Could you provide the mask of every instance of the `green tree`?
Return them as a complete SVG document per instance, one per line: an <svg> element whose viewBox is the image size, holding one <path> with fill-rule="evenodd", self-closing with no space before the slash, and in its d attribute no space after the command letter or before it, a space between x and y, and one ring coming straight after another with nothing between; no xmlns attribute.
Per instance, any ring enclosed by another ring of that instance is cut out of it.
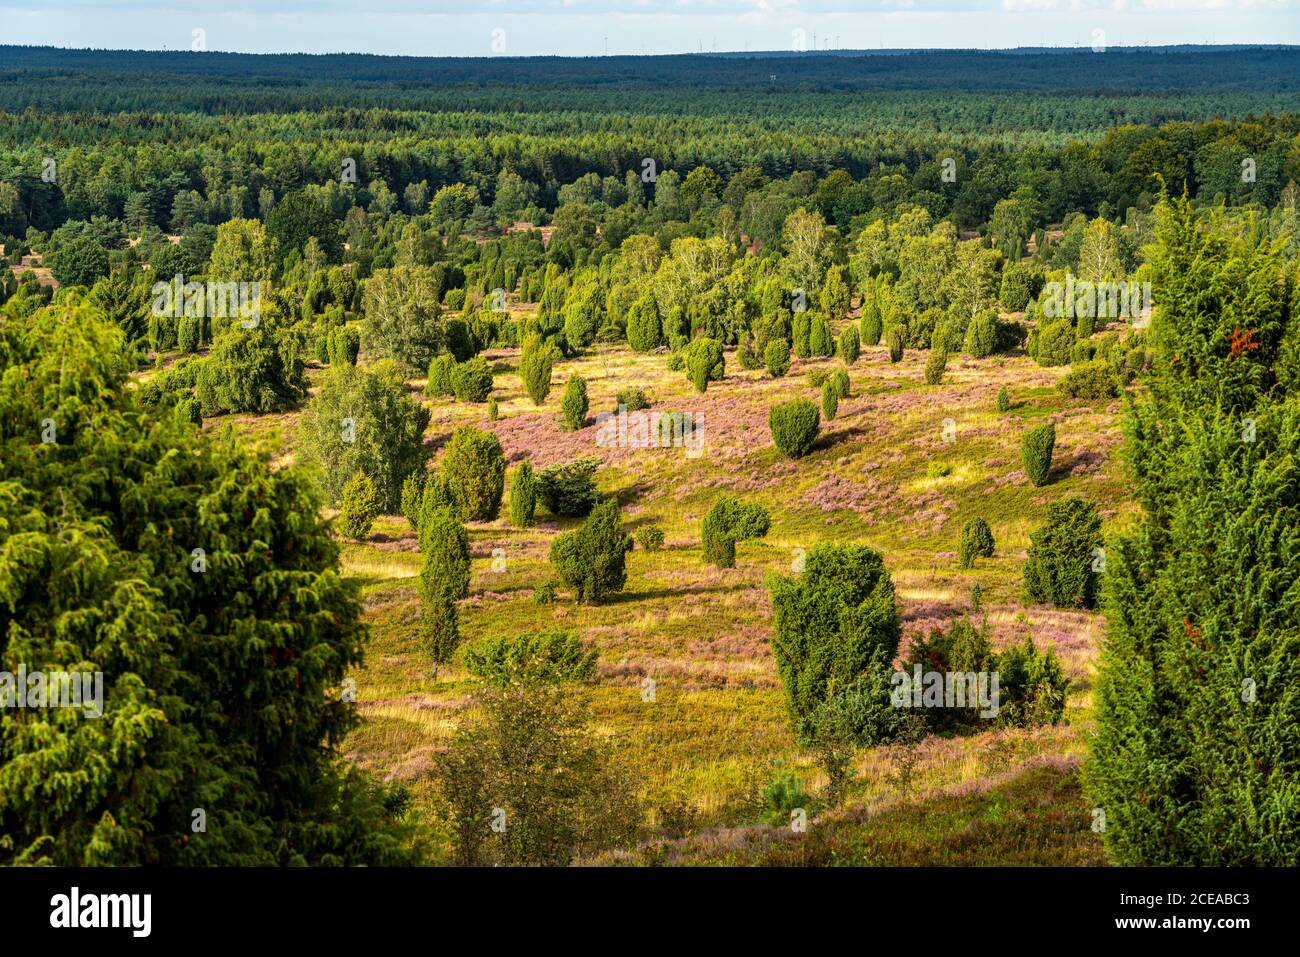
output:
<svg viewBox="0 0 1300 957"><path fill-rule="evenodd" d="M827 316L830 322L841 322L846 316L850 306L850 291L843 278L842 268L838 266L831 266L826 273L826 278L820 293L820 303L822 312Z"/></svg>
<svg viewBox="0 0 1300 957"><path fill-rule="evenodd" d="M630 347L639 352L650 352L662 343L662 330L661 321L656 301L652 292L648 291L632 304L627 315L627 339Z"/></svg>
<svg viewBox="0 0 1300 957"><path fill-rule="evenodd" d="M858 330L850 325L841 332L838 342L838 352L845 364L850 365L856 362L860 354L861 346Z"/></svg>
<svg viewBox="0 0 1300 957"><path fill-rule="evenodd" d="M810 452L819 432L820 418L816 406L806 399L798 399L772 406L769 412L769 427L775 447L788 458L801 458Z"/></svg>
<svg viewBox="0 0 1300 957"><path fill-rule="evenodd" d="M306 394L307 386L302 359L299 354L296 336L279 322L268 303L263 306L261 318L250 328L245 328L245 322L233 323L217 336L208 356L202 361L196 383L195 392L205 417L226 412L279 412L296 406Z"/></svg>
<svg viewBox="0 0 1300 957"><path fill-rule="evenodd" d="M589 718L578 699L553 682L527 681L482 689L476 696L477 707L457 730L437 767L439 793L450 828L454 863L461 865L567 865L581 854L633 843L640 829L640 811L630 779L620 769L610 746L588 729Z"/></svg>
<svg viewBox="0 0 1300 957"><path fill-rule="evenodd" d="M306 191L297 191L285 196L279 201L266 221L266 232L275 244L282 261L302 253L309 240L314 239L328 262L337 262L341 252L340 226L338 221L324 204Z"/></svg>
<svg viewBox="0 0 1300 957"><path fill-rule="evenodd" d="M792 723L801 741L812 738L815 712L826 702L850 688L879 661L889 662L896 655L901 634L892 581L880 554L865 546L822 543L807 551L803 573L796 576L772 575L768 582L773 608L773 649Z"/></svg>
<svg viewBox="0 0 1300 957"><path fill-rule="evenodd" d="M976 557L993 557L995 544L988 522L979 516L966 522L962 527L959 538L958 553L958 563L960 568L967 569L973 567Z"/></svg>
<svg viewBox="0 0 1300 957"><path fill-rule="evenodd" d="M447 444L440 466L440 472L446 483L460 519L464 521L491 521L497 517L503 495L506 460L500 441L494 433L464 425L456 428Z"/></svg>
<svg viewBox="0 0 1300 957"><path fill-rule="evenodd" d="M525 340L522 347L519 368L519 373L527 392L535 405L540 406L545 400L551 389L552 368L555 357L554 346L543 340L541 336L535 335Z"/></svg>
<svg viewBox="0 0 1300 957"><path fill-rule="evenodd" d="M208 279L223 282L270 283L276 259L276 245L259 221L236 218L221 224L217 229L206 273Z"/></svg>
<svg viewBox="0 0 1300 957"><path fill-rule="evenodd" d="M373 481L361 471L357 471L344 487L340 508L335 525L339 532L345 537L359 541L368 538L374 522L379 513L379 504L377 492Z"/></svg>
<svg viewBox="0 0 1300 957"><path fill-rule="evenodd" d="M821 395L822 414L826 421L830 422L835 418L838 411L839 391L835 382L829 379L823 383Z"/></svg>
<svg viewBox="0 0 1300 957"><path fill-rule="evenodd" d="M778 338L768 342L764 352L764 362L769 375L774 378L784 377L789 370L791 361L789 344L783 339Z"/></svg>
<svg viewBox="0 0 1300 957"><path fill-rule="evenodd" d="M721 343L709 338L693 340L687 348L685 361L688 378L698 392L705 393L709 381L721 380L725 374L725 361Z"/></svg>
<svg viewBox="0 0 1300 957"><path fill-rule="evenodd" d="M1300 452L1300 413L1296 390L1296 322L1294 270L1278 247L1246 237L1213 214L1198 214L1186 199L1158 207L1156 238L1148 258L1161 299L1150 329L1157 351L1147 390L1135 398L1124 424L1126 476L1140 507L1132 524L1108 542L1102 592L1108 627L1097 685L1097 729L1085 773L1087 797L1106 813L1105 846L1111 860L1124 865L1280 866L1295 862L1300 828L1300 754L1294 744L1300 676L1300 639L1291 596L1300 577L1300 478L1294 465Z"/></svg>
<svg viewBox="0 0 1300 957"><path fill-rule="evenodd" d="M518 528L526 528L532 524L537 502L537 491L533 468L528 461L524 461L513 471L510 487L510 509L511 523Z"/></svg>
<svg viewBox="0 0 1300 957"><path fill-rule="evenodd" d="M1064 607L1092 607L1095 603L1100 570L1101 521L1093 505L1080 497L1071 497L1049 505L1045 524L1030 534L1031 542L1024 568L1024 587L1026 599L1032 602L1047 602Z"/></svg>
<svg viewBox="0 0 1300 957"><path fill-rule="evenodd" d="M620 511L616 500L609 499L597 505L579 528L562 534L554 541L550 553L550 560L561 580L574 590L577 602L599 602L613 593L622 591L626 581L625 558L633 543L631 537L622 531Z"/></svg>
<svg viewBox="0 0 1300 957"><path fill-rule="evenodd" d="M55 278L61 285L90 287L109 273L109 255L99 241L88 236L73 239L61 247L51 258L51 270Z"/></svg>
<svg viewBox="0 0 1300 957"><path fill-rule="evenodd" d="M735 546L740 541L764 537L770 529L771 519L766 508L756 503L745 503L730 494L717 498L706 514L701 526L703 560L720 568L735 567Z"/></svg>
<svg viewBox="0 0 1300 957"><path fill-rule="evenodd" d="M332 372L306 407L299 426L298 454L303 462L315 469L328 502L338 503L346 481L359 470L374 483L381 513L392 514L402 511L403 483L409 476L422 474L427 456L423 438L430 419L430 410L416 401L406 388L399 369L387 361L360 368L345 365Z"/></svg>
<svg viewBox="0 0 1300 957"><path fill-rule="evenodd" d="M365 283L363 297L362 345L367 355L393 358L409 371L424 370L445 342L445 328L439 303L440 279L432 268L412 266L377 270Z"/></svg>
<svg viewBox="0 0 1300 957"><path fill-rule="evenodd" d="M586 379L574 372L568 379L561 402L561 426L566 431L577 431L584 427L589 406Z"/></svg>
<svg viewBox="0 0 1300 957"><path fill-rule="evenodd" d="M136 362L120 327L70 294L21 323L0 319L0 555L0 657L47 670L103 673L101 716L88 721L73 708L0 709L0 864L100 866L187 866L397 864L409 861L388 794L343 761L336 747L358 720L353 707L339 696L345 675L361 663L366 632L356 586L338 574L338 552L313 484L296 467L272 468L268 458L231 436L200 432L179 413L162 416L142 405L142 391L129 381ZM190 832L195 808L208 812L205 832ZM55 422L54 442L41 443L42 419Z"/></svg>
<svg viewBox="0 0 1300 957"><path fill-rule="evenodd" d="M493 387L493 376L488 362L483 357L475 357L466 361L458 363L452 368L450 376L452 392L459 401L481 403L486 401Z"/></svg>
<svg viewBox="0 0 1300 957"><path fill-rule="evenodd" d="M1025 473L1033 485L1040 486L1045 485L1050 475L1051 463L1056 437L1054 424L1049 423L1034 428L1027 432L1022 439L1022 462Z"/></svg>

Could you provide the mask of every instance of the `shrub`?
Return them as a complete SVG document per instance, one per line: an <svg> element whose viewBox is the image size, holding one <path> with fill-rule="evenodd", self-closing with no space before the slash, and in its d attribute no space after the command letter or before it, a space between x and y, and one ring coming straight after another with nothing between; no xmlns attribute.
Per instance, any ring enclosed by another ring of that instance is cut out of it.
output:
<svg viewBox="0 0 1300 957"><path fill-rule="evenodd" d="M589 682L595 679L598 653L595 649L587 650L574 632L555 630L525 633L517 636L494 636L464 650L461 658L469 672L499 687L528 682Z"/></svg>
<svg viewBox="0 0 1300 957"><path fill-rule="evenodd" d="M946 370L947 356L946 346L939 346L931 348L925 368L924 375L926 383L930 385L939 385Z"/></svg>
<svg viewBox="0 0 1300 957"><path fill-rule="evenodd" d="M1085 340L1090 338L1095 330L1096 320L1095 316L1085 312L1076 317L1075 330L1076 339Z"/></svg>
<svg viewBox="0 0 1300 957"><path fill-rule="evenodd" d="M183 316L177 319L177 349L183 353L193 353L197 351L199 346L201 327L201 320L195 317Z"/></svg>
<svg viewBox="0 0 1300 957"><path fill-rule="evenodd" d="M536 508L537 494L537 484L531 464L525 460L517 466L512 475L509 498L511 523L517 528L526 528L532 524Z"/></svg>
<svg viewBox="0 0 1300 957"><path fill-rule="evenodd" d="M989 524L980 516L966 522L961 529L958 547L958 563L960 568L967 569L973 567L976 557L993 557L995 545Z"/></svg>
<svg viewBox="0 0 1300 957"><path fill-rule="evenodd" d="M533 593L532 599L535 604L545 606L554 604L556 600L556 583L553 581L547 581L537 587Z"/></svg>
<svg viewBox="0 0 1300 957"><path fill-rule="evenodd" d="M976 614L980 612L982 608L982 589L979 581L971 585L969 603L971 613Z"/></svg>
<svg viewBox="0 0 1300 957"><path fill-rule="evenodd" d="M999 413L1004 413L1010 410L1011 406L1011 401L1009 392L1006 386L1002 386L999 390L995 402L995 411Z"/></svg>
<svg viewBox="0 0 1300 957"><path fill-rule="evenodd" d="M897 325L891 327L884 336L889 352L889 361L896 364L902 360L904 353L905 328Z"/></svg>
<svg viewBox="0 0 1300 957"><path fill-rule="evenodd" d="M1055 440L1055 424L1048 423L1030 430L1022 439L1022 462L1026 475L1035 486L1043 486L1047 481L1050 473L1051 463Z"/></svg>
<svg viewBox="0 0 1300 957"><path fill-rule="evenodd" d="M846 369L840 368L833 373L831 380L835 387L838 397L842 399L849 397L851 386L850 378Z"/></svg>
<svg viewBox="0 0 1300 957"><path fill-rule="evenodd" d="M877 663L891 661L897 652L901 631L891 579L880 554L866 546L821 543L808 550L804 572L798 576L772 575L769 581L773 611L773 649L785 694L787 708L797 735L804 741L812 736L814 714L838 689L846 688Z"/></svg>
<svg viewBox="0 0 1300 957"><path fill-rule="evenodd" d="M835 265L828 268L821 290L819 299L822 310L829 320L840 321L844 319L850 307L851 301L851 292L843 277L843 267Z"/></svg>
<svg viewBox="0 0 1300 957"><path fill-rule="evenodd" d="M813 314L810 322L809 345L811 355L819 357L830 357L834 351L834 341L829 326L825 317L819 314Z"/></svg>
<svg viewBox="0 0 1300 957"><path fill-rule="evenodd" d="M344 483L359 469L374 482L382 514L392 514L401 510L402 485L409 474L423 472L427 455L423 438L431 413L410 394L397 367L389 360L358 368L344 365L327 376L319 392L308 403L299 426L298 448L301 462L311 466L319 478L329 503L339 502Z"/></svg>
<svg viewBox="0 0 1300 957"><path fill-rule="evenodd" d="M519 366L519 373L526 391L536 406L540 406L545 400L550 391L555 350L554 346L536 334L527 338L521 348L521 356Z"/></svg>
<svg viewBox="0 0 1300 957"><path fill-rule="evenodd" d="M811 388L820 389L828 380L830 374L829 371L823 368L810 368L806 374L806 381Z"/></svg>
<svg viewBox="0 0 1300 957"><path fill-rule="evenodd" d="M851 325L843 329L838 339L838 353L846 365L851 365L857 361L861 350L861 343L857 329Z"/></svg>
<svg viewBox="0 0 1300 957"><path fill-rule="evenodd" d="M452 369L451 376L452 390L456 398L461 401L479 403L486 401L493 387L493 377L488 363L483 357L475 357L459 363Z"/></svg>
<svg viewBox="0 0 1300 957"><path fill-rule="evenodd" d="M441 473L448 485L459 516L464 521L489 521L497 517L503 493L506 462L500 442L494 433L466 425L457 427L447 445L441 464Z"/></svg>
<svg viewBox="0 0 1300 957"><path fill-rule="evenodd" d="M652 293L647 292L632 304L627 313L626 324L627 339L631 348L639 352L649 352L657 348L662 343L662 325L656 301Z"/></svg>
<svg viewBox="0 0 1300 957"><path fill-rule="evenodd" d="M626 388L618 392L617 399L616 411L623 407L629 412L639 411L649 408L651 404L644 391L640 388Z"/></svg>
<svg viewBox="0 0 1300 957"><path fill-rule="evenodd" d="M808 454L817 438L820 422L818 410L809 400L796 399L786 403L774 405L769 412L769 426L776 448L788 458L799 458Z"/></svg>
<svg viewBox="0 0 1300 957"><path fill-rule="evenodd" d="M995 310L987 309L976 313L968 326L964 346L966 352L974 358L984 358L996 351L998 344L998 317Z"/></svg>
<svg viewBox="0 0 1300 957"><path fill-rule="evenodd" d="M428 396L454 396L453 374L456 364L455 357L448 352L435 357L431 362L428 371L425 391Z"/></svg>
<svg viewBox="0 0 1300 957"><path fill-rule="evenodd" d="M769 375L774 378L786 376L791 364L790 346L785 339L778 338L769 341L764 352L764 362Z"/></svg>
<svg viewBox="0 0 1300 957"><path fill-rule="evenodd" d="M490 421L497 421L499 418L499 408L497 400L494 396L488 399L488 417Z"/></svg>
<svg viewBox="0 0 1300 957"><path fill-rule="evenodd" d="M943 707L924 707L925 697L920 713L929 730L938 733L966 730L991 724L994 715L985 713L993 707L1001 707L1001 688L995 705L992 694L991 673L996 671L996 657L992 650L986 626L977 629L968 619L960 618L953 621L948 629L932 628L927 639L917 634L913 639L900 671L909 678L913 679L918 665L923 675L930 673L944 674L969 673L990 675L989 684L971 689L968 684L963 690L964 706L948 706L945 694ZM915 694L915 686L906 681L896 691L902 701ZM928 691L928 681L923 677L922 693ZM984 702L979 701L983 692Z"/></svg>
<svg viewBox="0 0 1300 957"><path fill-rule="evenodd" d="M997 668L999 675L999 722L1007 726L1027 728L1044 725L1054 725L1062 719L1065 709L1069 683L1058 659L1050 649L1039 652L1028 635L1022 644L1009 646L997 655Z"/></svg>
<svg viewBox="0 0 1300 957"><path fill-rule="evenodd" d="M490 684L478 693L476 704L453 737L437 768L437 787L450 828L453 863L462 866L566 866L576 858L609 848L635 845L643 818L633 786L620 770L603 735L591 733L581 700L552 682L520 682L502 688ZM494 808L500 808L507 827L494 832Z"/></svg>
<svg viewBox="0 0 1300 957"><path fill-rule="evenodd" d="M665 535L663 529L657 525L646 525L638 528L635 534L635 541L641 548L647 551L656 551L664 545Z"/></svg>
<svg viewBox="0 0 1300 957"><path fill-rule="evenodd" d="M418 533L420 515L423 492L423 475L421 471L412 471L403 482L400 499L400 510L412 528Z"/></svg>
<svg viewBox="0 0 1300 957"><path fill-rule="evenodd" d="M1048 505L1046 523L1030 535L1031 542L1023 573L1026 599L1032 602L1047 602L1062 607L1094 607L1098 586L1098 574L1094 567L1097 563L1093 550L1101 545L1101 520L1092 504L1079 497L1071 497Z"/></svg>
<svg viewBox="0 0 1300 957"><path fill-rule="evenodd" d="M266 413L283 411L296 405L308 392L302 360L299 356L296 337L267 314L271 307L265 306L260 320L254 328L246 329L234 322L217 337L197 376L195 392L205 416L228 412Z"/></svg>
<svg viewBox="0 0 1300 957"><path fill-rule="evenodd" d="M576 602L599 602L609 595L622 590L626 579L625 561L627 552L632 548L632 538L621 530L619 505L616 500L610 499L596 505L580 528L562 534L554 541L550 553L550 560L561 580L574 590Z"/></svg>
<svg viewBox="0 0 1300 957"><path fill-rule="evenodd" d="M685 357L683 351L673 351L668 356L666 362L666 368L670 371L681 371L685 366Z"/></svg>
<svg viewBox="0 0 1300 957"><path fill-rule="evenodd" d="M828 379L822 386L821 398L822 414L827 422L833 421L836 416L838 408L839 392L834 382Z"/></svg>
<svg viewBox="0 0 1300 957"><path fill-rule="evenodd" d="M331 367L339 367L345 365L355 366L360 350L360 331L353 326L341 326L330 330L327 336L327 344L328 360Z"/></svg>
<svg viewBox="0 0 1300 957"><path fill-rule="evenodd" d="M895 673L891 661L877 648L867 657L860 672L846 685L834 691L828 699L816 708L807 724L811 741L815 747L831 727L859 746L870 747L893 742L901 733L903 711L894 707L891 698Z"/></svg>
<svg viewBox="0 0 1300 957"><path fill-rule="evenodd" d="M750 371L762 368L763 364L760 356L756 355L757 346L755 337L747 331L741 334L737 350L737 358L742 369Z"/></svg>
<svg viewBox="0 0 1300 957"><path fill-rule="evenodd" d="M721 380L725 373L725 364L722 345L715 340L707 338L693 340L686 350L685 360L688 377L698 392L705 392L710 380Z"/></svg>
<svg viewBox="0 0 1300 957"><path fill-rule="evenodd" d="M589 515L599 498L593 476L599 464L597 459L581 459L571 463L548 467L537 473L537 488L539 497L548 510L557 517L579 517Z"/></svg>
<svg viewBox="0 0 1300 957"><path fill-rule="evenodd" d="M456 600L467 595L470 581L470 555L468 534L451 507L444 506L434 509L422 516L419 538L421 565L418 587L422 610L420 625L420 638L436 667L450 660L460 640Z"/></svg>
<svg viewBox="0 0 1300 957"><path fill-rule="evenodd" d="M794 352L801 360L811 357L810 337L811 331L811 315L806 311L801 311L793 314L792 325L792 335Z"/></svg>
<svg viewBox="0 0 1300 957"><path fill-rule="evenodd" d="M328 335L320 335L315 338L314 345L314 353L317 363L322 366L328 365L329 361L329 349L328 345L329 341Z"/></svg>
<svg viewBox="0 0 1300 957"><path fill-rule="evenodd" d="M1010 312L1018 312L1024 310L1031 299L1038 294L1042 277L1031 268L1017 263L1011 263L1003 271L999 298L1003 306Z"/></svg>
<svg viewBox="0 0 1300 957"><path fill-rule="evenodd" d="M863 303L860 320L861 342L867 346L877 346L880 342L883 329L879 308L875 301L874 297L867 297Z"/></svg>
<svg viewBox="0 0 1300 957"><path fill-rule="evenodd" d="M1077 365L1056 384L1060 392L1072 398L1093 400L1117 397L1120 391L1119 381L1104 360L1096 360Z"/></svg>
<svg viewBox="0 0 1300 957"><path fill-rule="evenodd" d="M379 513L378 496L373 482L362 471L357 471L344 487L342 495L342 501L335 525L339 532L345 537L359 541L368 537L374 522Z"/></svg>
<svg viewBox="0 0 1300 957"><path fill-rule="evenodd" d="M763 816L766 823L774 827L789 826L796 811L803 810L806 814L811 808L814 799L804 789L794 769L785 769L777 774L766 786L763 796L764 807Z"/></svg>
<svg viewBox="0 0 1300 957"><path fill-rule="evenodd" d="M566 431L577 431L584 427L589 406L586 379L575 373L568 378L561 402L561 426Z"/></svg>
<svg viewBox="0 0 1300 957"><path fill-rule="evenodd" d="M732 495L724 495L717 499L706 514L701 527L703 560L720 568L735 567L735 546L738 541L764 537L770 529L770 514L762 505L742 502Z"/></svg>
<svg viewBox="0 0 1300 957"><path fill-rule="evenodd" d="M184 419L192 424L201 427L203 422L200 403L195 398L184 398L177 402L177 408Z"/></svg>
<svg viewBox="0 0 1300 957"><path fill-rule="evenodd" d="M1038 364L1047 367L1064 365L1069 362L1071 350L1075 342L1075 329L1067 319L1059 319L1038 328L1035 335L1031 337L1030 353Z"/></svg>

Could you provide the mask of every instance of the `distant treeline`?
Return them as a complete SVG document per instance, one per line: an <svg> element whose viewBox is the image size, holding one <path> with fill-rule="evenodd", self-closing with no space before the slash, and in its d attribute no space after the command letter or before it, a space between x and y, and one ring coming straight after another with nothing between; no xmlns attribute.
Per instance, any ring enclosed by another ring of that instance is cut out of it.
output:
<svg viewBox="0 0 1300 957"><path fill-rule="evenodd" d="M214 53L71 50L0 46L0 110L203 112L209 114L312 111L335 107L505 112L596 113L721 116L750 120L798 131L894 129L960 133L1023 130L1074 133L1127 122L1153 123L1291 111L1300 108L1300 49L1283 47L1073 50L1048 52L946 51L735 56L410 58L363 55L261 55Z"/></svg>

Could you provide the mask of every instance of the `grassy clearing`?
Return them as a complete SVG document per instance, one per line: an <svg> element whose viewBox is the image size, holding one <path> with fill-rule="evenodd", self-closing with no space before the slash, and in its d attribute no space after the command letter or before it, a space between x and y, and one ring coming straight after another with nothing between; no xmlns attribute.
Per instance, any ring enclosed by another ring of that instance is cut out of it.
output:
<svg viewBox="0 0 1300 957"><path fill-rule="evenodd" d="M1069 401L1053 387L1066 369L1043 369L1026 357L953 358L940 386L923 384L924 353L912 351L892 366L883 347L868 348L850 370L853 389L807 459L789 463L772 448L766 420L770 404L799 396L817 400L808 369L837 367L838 360L796 361L788 377L773 381L763 371L743 371L729 352L727 378L697 395L681 372L667 371L664 357L603 346L590 355L556 365L551 395L540 409L526 396L517 374L518 350L489 350L501 419L490 423L485 406L425 399L433 416L426 440L438 450L460 423L495 430L512 465L528 457L537 468L587 455L601 459L601 491L619 496L628 526L657 522L667 533L662 551L630 553L626 592L601 607L577 607L565 593L549 608L532 602L532 590L552 577L546 554L555 535L573 524L542 513L532 529L514 530L504 520L472 525L472 594L459 605L463 641L554 626L575 630L600 649L599 682L583 689L597 731L614 739L638 778L661 837L689 837L627 860L720 860L750 863L1100 863L1100 846L1088 830L1075 774L1091 712L1091 680L1103 627L1097 614L1021 605L1021 567L1030 536L1050 502L1075 493L1093 499L1111 525L1132 512L1115 459L1120 403ZM966 613L976 581L996 648L1031 634L1039 644L1055 647L1074 683L1065 725L1028 732L991 732L953 741L933 738L919 746L906 801L896 777L897 748L861 751L846 809L827 813L799 844L760 822L762 789L779 769L792 767L812 794L825 783L821 773L792 740L771 650L766 574L789 569L798 552L826 540L866 542L883 551L895 580L906 638ZM343 543L343 569L361 584L372 635L365 665L356 675L363 724L344 743L356 763L411 787L415 820L435 843L440 839L431 772L476 683L454 662L435 679L416 641L418 556L414 534L402 518L382 518L366 543ZM704 414L705 447L697 457L682 449L598 447L595 414L614 409L620 388L645 389L654 410ZM699 561L699 523L715 496L725 490L765 504L775 519L767 539L740 544L736 569L718 570ZM1022 432L1049 419L1058 436L1050 484L1035 489L1020 470ZM997 554L965 572L955 568L960 525L977 515L989 521ZM586 428L566 434L555 424L564 383L573 372L587 377L591 406ZM235 419L286 459L291 454L296 415ZM1010 412L994 412L996 392L1005 384L1014 400ZM493 549L504 550L504 570L493 570Z"/></svg>

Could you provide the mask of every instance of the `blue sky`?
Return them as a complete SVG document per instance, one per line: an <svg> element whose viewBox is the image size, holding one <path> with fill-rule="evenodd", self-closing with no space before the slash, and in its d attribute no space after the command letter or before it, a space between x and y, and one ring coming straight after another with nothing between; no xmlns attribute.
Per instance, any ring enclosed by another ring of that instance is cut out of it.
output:
<svg viewBox="0 0 1300 957"><path fill-rule="evenodd" d="M1091 46L1099 40L1109 46L1180 43L1300 43L1300 0L617 0L291 0L257 3L246 0L174 0L168 3L115 0L0 0L0 43L139 49L191 49L201 40L208 50L251 52L364 52L412 55L584 55L776 49L809 48L944 47Z"/></svg>

